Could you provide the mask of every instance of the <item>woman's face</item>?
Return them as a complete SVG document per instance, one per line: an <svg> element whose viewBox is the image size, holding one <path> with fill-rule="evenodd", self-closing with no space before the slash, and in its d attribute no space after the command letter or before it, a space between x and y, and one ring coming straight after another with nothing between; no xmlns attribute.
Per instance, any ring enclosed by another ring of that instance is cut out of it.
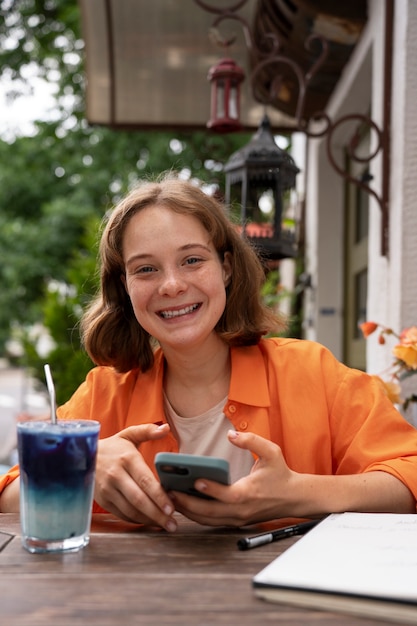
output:
<svg viewBox="0 0 417 626"><path fill-rule="evenodd" d="M196 217L176 213L168 208L156 205L141 210L128 222L123 239L123 256L126 275L123 279L138 322L148 333L157 339L163 348L186 349L201 346L213 334L214 329L224 310L226 302L225 288L229 282L231 273L230 254L226 254L223 263L219 258L207 232Z"/></svg>

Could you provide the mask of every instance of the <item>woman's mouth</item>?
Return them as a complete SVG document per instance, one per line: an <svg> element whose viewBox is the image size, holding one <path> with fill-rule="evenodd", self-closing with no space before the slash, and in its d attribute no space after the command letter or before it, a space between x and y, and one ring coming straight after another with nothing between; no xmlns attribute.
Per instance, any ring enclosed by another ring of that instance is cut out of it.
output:
<svg viewBox="0 0 417 626"><path fill-rule="evenodd" d="M183 308L174 310L168 310L160 311L159 314L162 318L167 319L175 318L192 313L199 308L202 304L192 304L194 305L187 306Z"/></svg>

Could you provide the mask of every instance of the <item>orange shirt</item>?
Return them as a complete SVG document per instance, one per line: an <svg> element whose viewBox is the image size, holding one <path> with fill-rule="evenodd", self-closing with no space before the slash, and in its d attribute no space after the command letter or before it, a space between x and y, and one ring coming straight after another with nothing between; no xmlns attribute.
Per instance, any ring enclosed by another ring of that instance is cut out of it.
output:
<svg viewBox="0 0 417 626"><path fill-rule="evenodd" d="M380 386L367 374L344 366L324 347L317 343L301 340L273 338L263 340L256 346L231 349L231 383L224 412L237 431L250 431L271 440L280 446L289 467L296 472L326 475L337 474L354 474L376 470L388 472L406 484L417 500L417 430L408 424L383 393ZM137 369L121 375L108 367L97 367L90 371L86 379L69 401L58 409L59 419L95 419L101 422L101 438L107 437L131 425L149 422L166 422L163 405L163 383L164 361L162 352L157 350L154 367L144 374ZM152 469L155 454L160 451L178 451L178 444L171 433L166 438L141 444L140 451ZM0 478L0 490L18 475L18 467Z"/></svg>

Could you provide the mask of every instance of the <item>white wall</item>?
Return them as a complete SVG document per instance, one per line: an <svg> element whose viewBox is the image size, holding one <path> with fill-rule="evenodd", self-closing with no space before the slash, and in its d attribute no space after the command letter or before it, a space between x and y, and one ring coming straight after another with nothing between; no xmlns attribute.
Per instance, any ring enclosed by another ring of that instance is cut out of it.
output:
<svg viewBox="0 0 417 626"><path fill-rule="evenodd" d="M371 197L370 204L368 318L400 330L404 326L417 324L417 67L417 0L395 0L393 60L394 65L392 100L390 229L389 240L390 251L388 257L381 256L381 212L378 202ZM309 140L306 188L306 257L307 269L312 275L313 289L306 292L304 329L306 338L316 340L328 346L338 358L342 357L343 333L343 196L344 180L330 167L325 150L325 140ZM343 73L327 109L333 122L348 113L369 113L380 128L383 122L383 101L385 29L384 25L385 11L381 10L385 3L380 0L370 0L368 9L369 19L360 41ZM381 347L375 337L367 342L368 371L379 373L392 361L391 346ZM377 156L369 165L374 178L371 184L379 194L381 189L381 157ZM345 138L342 131L337 138L335 154L340 156Z"/></svg>
<svg viewBox="0 0 417 626"><path fill-rule="evenodd" d="M330 348L337 358L342 358L343 342L344 244L344 205L345 183L342 177L334 170L327 156L326 147L327 136L322 139L309 139L306 202L306 232L307 242L306 257L308 270L313 276L313 289L306 294L305 309L305 336L309 339L316 340ZM368 24L347 66L326 109L333 123L350 113L368 114L371 99L370 88L372 34ZM341 167L344 163L344 147L352 132L352 123L340 125L334 136L332 152L336 161Z"/></svg>
<svg viewBox="0 0 417 626"><path fill-rule="evenodd" d="M394 12L393 69L391 132L389 254L387 258L380 257L376 234L379 230L379 216L371 213L371 230L374 235L370 243L370 275L368 301L368 318L386 325L399 332L403 327L417 324L417 109L417 37L417 2L413 0L396 0ZM395 338L384 347L378 346L376 337L368 341L367 352L368 372L379 373L392 362L391 348ZM374 63L376 68L383 54L381 41L376 37ZM381 91L378 81L374 80L374 100L376 101ZM378 1L374 0L372 4L374 8L373 14L378 18Z"/></svg>

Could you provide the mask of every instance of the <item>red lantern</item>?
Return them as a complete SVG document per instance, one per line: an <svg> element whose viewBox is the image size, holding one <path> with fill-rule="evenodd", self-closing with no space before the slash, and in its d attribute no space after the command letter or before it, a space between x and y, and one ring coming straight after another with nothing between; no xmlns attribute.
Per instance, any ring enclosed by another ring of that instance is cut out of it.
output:
<svg viewBox="0 0 417 626"><path fill-rule="evenodd" d="M230 58L226 58L221 60L209 70L208 79L211 83L211 117L206 126L219 133L233 132L241 129L240 116L240 84L244 79L245 75L243 70Z"/></svg>

